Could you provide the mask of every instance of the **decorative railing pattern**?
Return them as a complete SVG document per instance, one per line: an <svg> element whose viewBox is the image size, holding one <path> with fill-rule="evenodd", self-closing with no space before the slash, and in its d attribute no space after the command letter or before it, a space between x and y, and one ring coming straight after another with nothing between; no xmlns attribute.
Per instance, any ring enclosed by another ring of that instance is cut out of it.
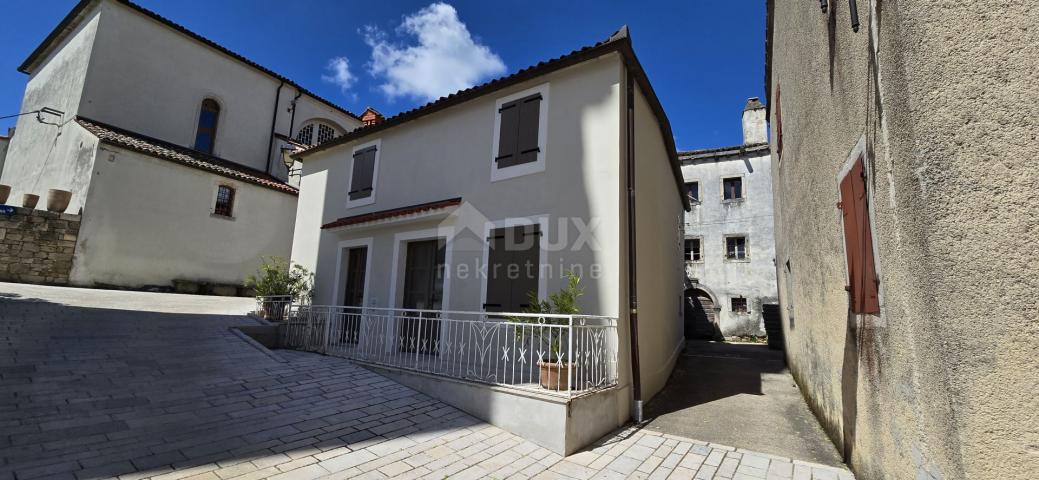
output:
<svg viewBox="0 0 1039 480"><path fill-rule="evenodd" d="M617 321L614 317L517 313L496 313L330 306L294 305L283 330L282 344L286 347L325 353L373 364L513 388L570 397L615 386L617 382Z"/></svg>
<svg viewBox="0 0 1039 480"><path fill-rule="evenodd" d="M267 320L274 322L281 322L288 318L290 310L292 309L293 299L292 295L280 295L276 296L260 296L256 297L256 314Z"/></svg>

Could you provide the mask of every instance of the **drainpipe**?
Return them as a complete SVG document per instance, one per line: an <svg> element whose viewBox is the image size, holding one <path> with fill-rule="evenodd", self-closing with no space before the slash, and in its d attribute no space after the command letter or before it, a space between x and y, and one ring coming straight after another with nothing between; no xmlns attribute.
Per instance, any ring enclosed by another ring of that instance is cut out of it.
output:
<svg viewBox="0 0 1039 480"><path fill-rule="evenodd" d="M280 94L285 82L281 81L276 91L276 95L273 112L271 129L270 130L268 150L265 173L271 174L271 157L273 149L273 142L277 119L280 100Z"/></svg>
<svg viewBox="0 0 1039 480"><path fill-rule="evenodd" d="M639 358L637 296L636 253L636 229L635 156L634 143L635 139L634 90L633 78L630 71L626 71L626 94L627 98L626 125L626 177L628 197L627 202L628 215L627 222L628 250L627 266L628 271L629 311L629 321L633 395L635 407L635 421L637 425L643 421L641 386L641 375Z"/></svg>
<svg viewBox="0 0 1039 480"><path fill-rule="evenodd" d="M288 135L291 139L293 135L295 112L296 114L296 107L298 99L302 96L303 90L297 89L297 93L291 102L292 108L291 107L290 126Z"/></svg>

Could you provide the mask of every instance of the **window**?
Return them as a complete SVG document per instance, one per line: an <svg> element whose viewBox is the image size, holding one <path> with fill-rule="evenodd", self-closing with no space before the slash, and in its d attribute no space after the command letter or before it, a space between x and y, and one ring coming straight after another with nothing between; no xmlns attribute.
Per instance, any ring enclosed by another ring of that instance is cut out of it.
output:
<svg viewBox="0 0 1039 480"><path fill-rule="evenodd" d="M700 199L699 182L685 182L686 192L687 196L690 204L695 204L700 203Z"/></svg>
<svg viewBox="0 0 1039 480"><path fill-rule="evenodd" d="M233 217L233 210L235 194L235 189L225 185L219 185L217 191L216 199L213 213L220 216L229 217Z"/></svg>
<svg viewBox="0 0 1039 480"><path fill-rule="evenodd" d="M735 297L730 299L730 308L732 312L737 313L749 313L748 303L746 298L742 297Z"/></svg>
<svg viewBox="0 0 1039 480"><path fill-rule="evenodd" d="M501 180L544 171L546 134L548 85L545 84L498 100L496 106L495 129L492 156L492 181Z"/></svg>
<svg viewBox="0 0 1039 480"><path fill-rule="evenodd" d="M742 177L733 177L729 178L722 178L723 201L734 201L743 199Z"/></svg>
<svg viewBox="0 0 1039 480"><path fill-rule="evenodd" d="M845 246L849 279L847 289L850 295L850 307L853 313L865 313L872 314L879 313L878 284L874 261L871 229L863 163L861 154L854 162L850 170L840 181L840 207L842 211Z"/></svg>
<svg viewBox="0 0 1039 480"><path fill-rule="evenodd" d="M747 250L746 237L742 236L725 237L726 247L726 259L733 260L745 260L747 257Z"/></svg>
<svg viewBox="0 0 1039 480"><path fill-rule="evenodd" d="M685 257L687 261L697 262L702 261L701 240L700 238L692 238L688 239L685 239Z"/></svg>
<svg viewBox="0 0 1039 480"><path fill-rule="evenodd" d="M359 146L354 149L350 183L350 188L348 192L348 206L361 206L374 203L374 190L378 161L379 141Z"/></svg>
<svg viewBox="0 0 1039 480"><path fill-rule="evenodd" d="M209 154L213 154L220 110L219 104L214 99L205 99L202 103L200 111L196 134L194 149Z"/></svg>
<svg viewBox="0 0 1039 480"><path fill-rule="evenodd" d="M520 312L529 306L531 292L538 294L540 262L540 241L541 233L539 224L533 224L493 229L488 240L488 254L486 296L483 307L485 311L498 312Z"/></svg>
<svg viewBox="0 0 1039 480"><path fill-rule="evenodd" d="M303 125L297 132L295 139L296 142L311 146L329 141L335 138L339 133L337 128L328 124L319 122L314 122Z"/></svg>

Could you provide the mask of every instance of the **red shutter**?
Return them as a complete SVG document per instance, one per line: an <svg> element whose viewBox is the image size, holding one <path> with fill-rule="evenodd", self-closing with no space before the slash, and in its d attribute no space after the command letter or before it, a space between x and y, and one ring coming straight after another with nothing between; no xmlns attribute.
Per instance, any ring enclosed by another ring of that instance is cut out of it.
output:
<svg viewBox="0 0 1039 480"><path fill-rule="evenodd" d="M848 268L851 309L853 313L879 313L879 305L877 284L872 245L872 235L869 218L869 212L862 158L858 158L848 173L840 182L841 205L843 214L844 234Z"/></svg>

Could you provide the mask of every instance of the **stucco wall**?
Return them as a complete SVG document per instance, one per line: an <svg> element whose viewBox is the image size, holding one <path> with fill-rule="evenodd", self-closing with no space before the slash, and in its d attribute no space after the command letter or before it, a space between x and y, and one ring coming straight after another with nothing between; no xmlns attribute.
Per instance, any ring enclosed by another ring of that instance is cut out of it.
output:
<svg viewBox="0 0 1039 480"><path fill-rule="evenodd" d="M684 275L682 267L683 207L676 190L675 178L668 159L668 154L657 119L637 84L635 90L635 119L636 255L640 362L643 400L647 401L664 386L684 344L684 328L682 314ZM622 302L627 300L626 294L621 296ZM626 201L621 195L617 200Z"/></svg>
<svg viewBox="0 0 1039 480"><path fill-rule="evenodd" d="M1027 479L1039 470L1039 421L1036 344L1039 328L1036 318L1039 278L1034 259L1039 202L1034 199L1039 173L1025 160L1039 155L1039 117L1021 103L1039 82L1039 31L1033 28L1039 9L1035 3L858 2L863 28L853 34L844 5L832 3L829 17L812 4L776 1L772 61L772 134L777 135L775 93L782 88L783 161L773 161L778 261L791 263L790 271L782 267L779 281L790 368L828 431L845 447L858 478ZM861 139L865 148L881 303L880 317L849 317L841 224L837 203L837 173Z"/></svg>
<svg viewBox="0 0 1039 480"><path fill-rule="evenodd" d="M775 303L778 299L776 287L775 252L771 171L771 157L766 153L759 155L745 155L697 160L682 166L683 176L686 182L698 181L701 199L685 216L685 238L701 238L702 261L686 263L688 274L707 288L719 310L718 322L722 335L765 335L761 307L762 303ZM725 235L744 234L748 242L748 257L746 261L725 259ZM743 177L744 201L727 203L722 201L722 178ZM747 298L750 311L747 315L731 312L730 298L741 296Z"/></svg>
<svg viewBox="0 0 1039 480"><path fill-rule="evenodd" d="M260 265L259 255L288 256L292 238L292 227L295 215L295 196L212 174L108 145L102 145L97 154L92 191L84 211L84 217L70 283L78 285L108 284L135 287L150 285L168 286L175 279L231 284L239 284ZM218 184L227 184L236 189L232 220L212 215Z"/></svg>
<svg viewBox="0 0 1039 480"><path fill-rule="evenodd" d="M35 193L45 200L48 188L69 189L73 194L68 211L74 213L79 211L86 197L93 160L94 139L72 122L80 103L83 86L91 56L100 16L94 12L80 22L59 46L43 60L28 80L20 111L27 112L47 107L65 112L63 118L45 114L44 120L61 125L52 125L39 123L35 115L19 116L16 129L17 133L12 139L0 178L0 183L12 186L10 203L20 205L23 193Z"/></svg>
<svg viewBox="0 0 1039 480"><path fill-rule="evenodd" d="M193 147L201 102L206 98L216 99L221 107L214 152L218 156L262 171L267 168L271 124L275 109L274 104L280 81L133 10L115 2L104 0L101 4L101 22L88 76L85 80L81 115L184 146ZM306 94L297 101L295 127L308 119L323 118L349 131L360 122ZM289 135L292 116L289 107L298 90L289 85L281 87L276 132ZM271 172L284 174L279 152L271 151Z"/></svg>

